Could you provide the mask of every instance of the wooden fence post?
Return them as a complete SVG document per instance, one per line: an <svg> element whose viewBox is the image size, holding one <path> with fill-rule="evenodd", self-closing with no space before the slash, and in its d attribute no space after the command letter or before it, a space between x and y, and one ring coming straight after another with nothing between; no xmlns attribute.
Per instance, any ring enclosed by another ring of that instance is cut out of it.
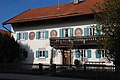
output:
<svg viewBox="0 0 120 80"><path fill-rule="evenodd" d="M86 71L86 64L84 64L84 71Z"/></svg>
<svg viewBox="0 0 120 80"><path fill-rule="evenodd" d="M52 74L55 74L56 72L56 64L52 64Z"/></svg>
<svg viewBox="0 0 120 80"><path fill-rule="evenodd" d="M43 64L39 63L39 73L42 74L43 74Z"/></svg>

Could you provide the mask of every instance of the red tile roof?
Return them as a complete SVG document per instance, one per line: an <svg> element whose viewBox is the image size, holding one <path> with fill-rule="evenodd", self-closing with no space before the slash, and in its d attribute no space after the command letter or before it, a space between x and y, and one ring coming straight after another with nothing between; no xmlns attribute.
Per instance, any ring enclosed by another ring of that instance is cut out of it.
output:
<svg viewBox="0 0 120 80"><path fill-rule="evenodd" d="M102 3L104 1L102 0L85 0L85 1L78 4L74 4L73 2L67 4L63 4L59 5L59 8L58 5L45 7L41 8L36 8L30 9L20 14L5 22L2 24L8 24L20 22L25 22L29 21L42 20L49 19L60 18L74 16L80 15L84 15L94 13L90 10L94 8L95 8L95 4L98 2Z"/></svg>

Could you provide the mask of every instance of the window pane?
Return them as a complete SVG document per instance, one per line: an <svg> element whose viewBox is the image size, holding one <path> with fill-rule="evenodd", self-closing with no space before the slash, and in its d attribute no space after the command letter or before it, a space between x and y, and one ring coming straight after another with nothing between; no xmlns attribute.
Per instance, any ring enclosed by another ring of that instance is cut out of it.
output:
<svg viewBox="0 0 120 80"><path fill-rule="evenodd" d="M45 51L43 51L43 57L45 57Z"/></svg>
<svg viewBox="0 0 120 80"><path fill-rule="evenodd" d="M42 56L42 51L39 51L40 55L41 58Z"/></svg>
<svg viewBox="0 0 120 80"><path fill-rule="evenodd" d="M65 29L65 37L68 37L68 29Z"/></svg>

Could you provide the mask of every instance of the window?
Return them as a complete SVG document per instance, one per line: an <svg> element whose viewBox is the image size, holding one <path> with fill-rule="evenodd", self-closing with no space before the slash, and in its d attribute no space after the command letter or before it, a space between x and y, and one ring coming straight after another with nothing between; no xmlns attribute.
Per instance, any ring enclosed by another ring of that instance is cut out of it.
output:
<svg viewBox="0 0 120 80"><path fill-rule="evenodd" d="M37 51L36 52L36 58L48 58L48 51L46 51L40 50L42 51L39 50Z"/></svg>
<svg viewBox="0 0 120 80"><path fill-rule="evenodd" d="M39 51L40 57L45 57L45 51Z"/></svg>
<svg viewBox="0 0 120 80"><path fill-rule="evenodd" d="M87 50L87 58L91 58L91 50Z"/></svg>
<svg viewBox="0 0 120 80"><path fill-rule="evenodd" d="M106 57L106 50L101 50L101 57L104 58Z"/></svg>
<svg viewBox="0 0 120 80"><path fill-rule="evenodd" d="M76 49L75 52L75 56L76 58L80 58L80 53L79 49Z"/></svg>
<svg viewBox="0 0 120 80"><path fill-rule="evenodd" d="M95 34L95 28L89 28L89 32L90 36L94 36Z"/></svg>
<svg viewBox="0 0 120 80"><path fill-rule="evenodd" d="M47 31L37 31L36 34L36 39L48 39L49 35L49 32Z"/></svg>
<svg viewBox="0 0 120 80"><path fill-rule="evenodd" d="M25 49L21 49L21 51L19 57L23 59L27 58L28 57L28 53Z"/></svg>
<svg viewBox="0 0 120 80"><path fill-rule="evenodd" d="M69 37L73 36L73 28L63 28L65 29L60 29L59 32L60 37Z"/></svg>
<svg viewBox="0 0 120 80"><path fill-rule="evenodd" d="M16 39L19 40L27 40L28 38L28 33L26 32L19 32L18 34L17 32L17 36Z"/></svg>
<svg viewBox="0 0 120 80"><path fill-rule="evenodd" d="M101 58L101 51L100 50L96 50L96 58Z"/></svg>
<svg viewBox="0 0 120 80"><path fill-rule="evenodd" d="M84 36L93 36L97 34L96 28L94 27L86 27L88 28L84 28Z"/></svg>
<svg viewBox="0 0 120 80"><path fill-rule="evenodd" d="M68 37L68 29L65 29L65 37Z"/></svg>

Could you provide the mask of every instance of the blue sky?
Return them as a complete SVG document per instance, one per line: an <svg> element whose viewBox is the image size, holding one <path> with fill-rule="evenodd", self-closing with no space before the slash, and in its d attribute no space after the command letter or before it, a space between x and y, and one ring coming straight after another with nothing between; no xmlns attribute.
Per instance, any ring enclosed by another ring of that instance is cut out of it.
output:
<svg viewBox="0 0 120 80"><path fill-rule="evenodd" d="M25 11L31 8L38 8L47 6L56 5L57 5L59 1L60 4L68 3L73 1L75 0L0 0L0 29L3 29L4 31L4 28L2 28L2 23L7 20L23 12L24 11ZM5 26L10 29L10 25Z"/></svg>

